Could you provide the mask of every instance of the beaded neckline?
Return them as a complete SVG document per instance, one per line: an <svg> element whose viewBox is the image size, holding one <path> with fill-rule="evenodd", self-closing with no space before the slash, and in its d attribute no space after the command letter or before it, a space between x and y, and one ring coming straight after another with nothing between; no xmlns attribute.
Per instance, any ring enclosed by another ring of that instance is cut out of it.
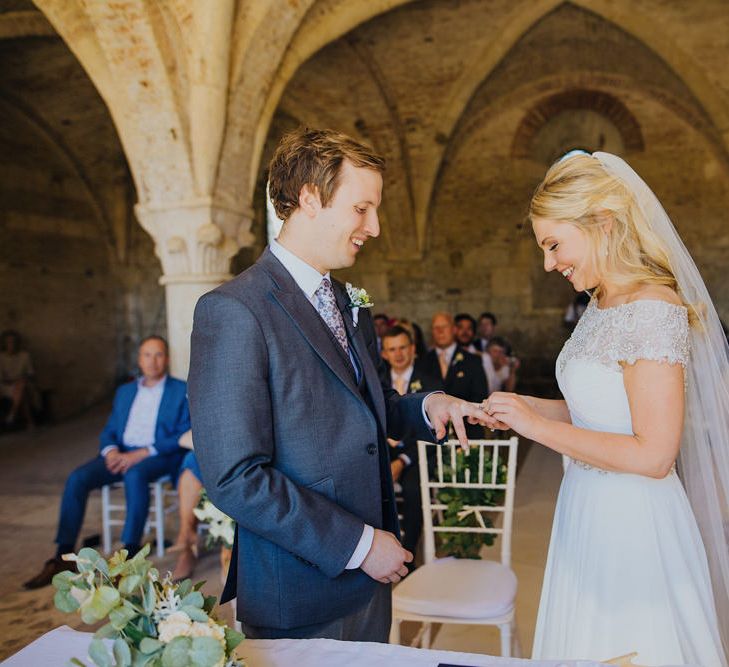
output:
<svg viewBox="0 0 729 667"><path fill-rule="evenodd" d="M608 312L636 304L645 303L660 303L670 307L687 310L685 305L681 304L675 304L661 299L649 298L641 298L633 301L602 308L597 305L597 301L593 299L589 302L588 307L600 312Z"/></svg>

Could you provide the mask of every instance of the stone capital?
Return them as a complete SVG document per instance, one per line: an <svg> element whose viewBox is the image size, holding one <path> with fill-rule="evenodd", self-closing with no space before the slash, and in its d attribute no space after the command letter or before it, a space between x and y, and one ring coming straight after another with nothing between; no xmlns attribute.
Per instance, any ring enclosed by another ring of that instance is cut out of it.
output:
<svg viewBox="0 0 729 667"><path fill-rule="evenodd" d="M148 202L137 204L135 211L141 224L154 240L156 253L162 263L163 271L162 284L183 283L220 283L230 277L229 268L230 261L240 248L252 244L253 238L250 229L253 215L251 210L238 210L215 203L209 197L169 203Z"/></svg>

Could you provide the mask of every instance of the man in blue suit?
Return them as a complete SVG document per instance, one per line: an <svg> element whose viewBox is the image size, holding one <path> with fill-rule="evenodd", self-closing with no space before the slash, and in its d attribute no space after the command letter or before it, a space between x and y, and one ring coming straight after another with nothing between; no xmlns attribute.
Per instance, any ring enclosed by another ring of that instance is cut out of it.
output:
<svg viewBox="0 0 729 667"><path fill-rule="evenodd" d="M89 491L114 482L124 482L127 508L122 541L131 556L139 550L150 501L149 484L166 475L176 475L185 452L178 444L180 436L191 427L186 392L186 383L167 375L169 357L167 342L159 336L149 336L139 346L138 363L143 377L121 386L116 393L111 414L101 434L99 455L72 472L66 483L62 500L56 542L58 546L56 556L48 560L39 574L24 584L25 588L32 589L48 585L56 573L70 568L70 564L62 560L62 555L73 551L82 525Z"/></svg>

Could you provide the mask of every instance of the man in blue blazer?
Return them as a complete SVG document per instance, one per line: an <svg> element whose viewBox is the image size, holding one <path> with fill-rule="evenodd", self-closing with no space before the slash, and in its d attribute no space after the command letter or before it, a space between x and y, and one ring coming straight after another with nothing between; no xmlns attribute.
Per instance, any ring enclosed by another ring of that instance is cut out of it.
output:
<svg viewBox="0 0 729 667"><path fill-rule="evenodd" d="M237 522L237 535L228 580L221 601L237 596L238 615L251 638L314 637L387 642L390 623L390 584L400 580L412 555L401 546L386 439L411 433L424 439L444 437L449 419L465 443L464 417L483 419L476 405L438 393L401 395L380 385L378 366L381 362L367 296L332 279L329 271L352 266L365 243L380 233L377 209L381 201L383 160L365 147L334 131L299 130L283 138L270 167L269 192L284 228L251 269L201 298L195 310L189 380L193 435L204 483L213 502Z"/></svg>
<svg viewBox="0 0 729 667"><path fill-rule="evenodd" d="M48 585L57 572L70 568L70 564L62 560L61 555L73 551L82 525L89 491L111 483L123 481L127 506L122 542L131 555L139 550L150 501L149 484L166 475L176 475L185 452L178 444L180 436L191 427L186 391L186 383L167 375L169 357L166 340L158 336L149 336L139 346L138 363L142 375L139 379L123 385L116 391L111 414L101 434L99 455L72 472L66 483L62 500L56 542L57 556L48 560L39 574L24 584L28 590Z"/></svg>

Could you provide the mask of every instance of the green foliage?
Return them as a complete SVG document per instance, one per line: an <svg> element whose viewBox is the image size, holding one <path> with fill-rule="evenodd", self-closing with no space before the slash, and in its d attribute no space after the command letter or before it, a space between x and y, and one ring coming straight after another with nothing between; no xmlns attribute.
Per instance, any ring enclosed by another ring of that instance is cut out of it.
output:
<svg viewBox="0 0 729 667"><path fill-rule="evenodd" d="M244 639L243 635L217 623L211 615L217 598L202 595L201 585L188 580L174 585L168 577L160 581L158 572L147 558L150 549L148 545L130 560L125 549L117 552L107 561L95 550L86 548L68 558L76 563L77 572L61 572L52 579L55 590L54 601L59 611L79 612L84 622L90 624L106 621L95 633L89 645L89 656L96 667L186 667L212 667L223 663L229 667L241 667L242 663L234 659L231 652ZM77 658L71 664L85 666Z"/></svg>
<svg viewBox="0 0 729 667"><path fill-rule="evenodd" d="M481 489L448 488L439 490L436 497L438 502L448 506L443 513L443 519L438 525L446 527L479 527L480 523L474 513L461 514L471 506L496 506L503 503L504 492L500 490ZM479 533L447 533L436 532L436 549L439 555L449 555L458 558L481 559L480 552L483 545L490 546L494 543L495 535ZM456 454L456 473L454 478L451 466L444 466L444 482L463 482L465 478L465 471L469 469L471 482L478 479L479 456L477 448L472 448L468 456L459 448ZM489 482L493 473L492 451L484 450L484 481ZM505 485L507 474L507 466L499 461L497 466L496 483ZM481 516L487 528L494 527L491 519L482 512Z"/></svg>

